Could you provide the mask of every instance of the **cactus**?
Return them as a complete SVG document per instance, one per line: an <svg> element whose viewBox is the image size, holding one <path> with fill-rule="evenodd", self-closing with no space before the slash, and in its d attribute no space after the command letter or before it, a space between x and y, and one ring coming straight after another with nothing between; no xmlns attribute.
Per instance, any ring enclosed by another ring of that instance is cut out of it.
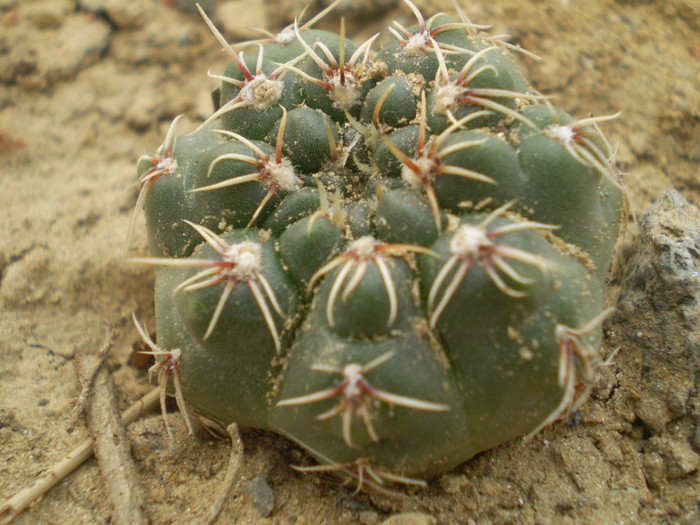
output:
<svg viewBox="0 0 700 525"><path fill-rule="evenodd" d="M423 486L426 479L506 441L533 434L576 411L593 389L600 358L603 283L625 210L626 191L615 168L613 151L597 125L610 117L574 119L528 86L510 54L516 47L482 35L459 9L456 18L442 13L427 20L409 0L403 0L417 19L410 28L394 23L388 43L377 47L377 35L358 45L347 38L341 21L339 35L296 23L248 52L236 52L204 14L205 21L230 57L214 113L193 132L175 137L176 118L161 149L138 162L140 193L136 209L144 207L151 255L133 260L156 267L157 344L136 324L157 360L154 368L164 397L173 393L189 425L190 411L226 425L232 422L281 433L309 451L319 465L296 467L301 471L331 471L362 488L384 489L394 483Z"/></svg>

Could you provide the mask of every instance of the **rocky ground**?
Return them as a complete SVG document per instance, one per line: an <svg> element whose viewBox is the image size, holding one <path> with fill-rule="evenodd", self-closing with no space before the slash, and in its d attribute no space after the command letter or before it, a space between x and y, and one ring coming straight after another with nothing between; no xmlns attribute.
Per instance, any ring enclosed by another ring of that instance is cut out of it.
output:
<svg viewBox="0 0 700 525"><path fill-rule="evenodd" d="M700 523L700 394L697 389L700 354L700 4L697 0L472 0L462 4L475 23L494 23L493 33L504 33L545 60L520 59L534 85L577 117L623 113L604 127L617 152L640 221L630 221L612 268L607 301L618 309L606 324L605 356L619 346L614 362L603 371L592 399L574 421L545 431L531 442L514 442L488 452L431 481L428 490L407 490L395 499L373 493L354 495L330 478L297 474L288 466L305 460L300 450L279 436L243 429L245 456L242 474L220 523L319 524L463 524ZM150 389L145 372L128 361L138 335L130 322L132 311L152 323L152 275L148 270L124 263L126 233L135 199L134 164L137 156L155 150L175 114L188 113L182 129L192 129L210 110L208 69L220 73L226 61L189 2L174 0L0 0L0 453L0 503L38 477L88 435L82 423L71 435L64 431L79 391L72 359L76 351L92 351L100 346L105 322L119 326L121 334L107 361L124 408ZM176 440L170 447L160 417L153 413L130 426L128 432L146 505L154 523L188 523L202 520L224 475L230 443L201 429L191 438L177 415L170 417ZM92 459L18 518L15 523L110 523L111 515L96 463ZM280 27L302 2L203 1L232 39L252 35L244 26ZM397 1L347 2L344 8L355 32L367 37L392 19L409 20L409 11ZM452 9L449 1L416 2L427 13ZM145 237L137 232L131 250L145 246Z"/></svg>

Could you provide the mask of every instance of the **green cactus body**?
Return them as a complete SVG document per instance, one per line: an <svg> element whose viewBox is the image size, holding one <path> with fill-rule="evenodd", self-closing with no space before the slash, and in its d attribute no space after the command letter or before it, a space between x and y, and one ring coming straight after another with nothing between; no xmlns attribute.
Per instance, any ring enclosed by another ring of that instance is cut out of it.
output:
<svg viewBox="0 0 700 525"><path fill-rule="evenodd" d="M136 260L156 266L156 305L158 370L162 388L177 395L178 403L224 425L234 422L277 432L305 447L320 463L300 470L333 472L365 487L381 488L393 482L414 485L504 441L531 434L577 410L591 391L601 359L602 287L625 208L625 192L614 166L612 151L597 125L608 117L577 121L530 90L507 50L476 34L466 21L440 14L426 21L408 0L418 24L394 30L394 39L374 50L375 37L359 45L340 35L296 26L250 55L236 55L207 20L233 61L222 77L221 105L197 132L174 139L172 129L160 151L139 161L140 205L145 205L151 256Z"/></svg>

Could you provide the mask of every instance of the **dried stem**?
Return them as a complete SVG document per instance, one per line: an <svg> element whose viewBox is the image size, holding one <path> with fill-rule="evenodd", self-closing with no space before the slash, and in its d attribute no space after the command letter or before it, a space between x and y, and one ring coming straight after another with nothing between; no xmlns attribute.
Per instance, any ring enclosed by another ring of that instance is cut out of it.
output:
<svg viewBox="0 0 700 525"><path fill-rule="evenodd" d="M85 411L89 395L92 390L96 377L102 365L107 354L112 347L117 334L114 327L110 326L105 328L105 341L98 351L99 360L91 360L92 365L90 370L84 370L84 374L78 374L81 385L81 391L75 404L73 410L70 420L66 427L67 433L72 433L79 419Z"/></svg>
<svg viewBox="0 0 700 525"><path fill-rule="evenodd" d="M237 425L233 423L227 427L227 431L231 439L232 447L227 470L215 503L208 518L203 523L203 525L213 525L217 520L225 505L228 500L230 492L238 480L244 451L242 441L241 441Z"/></svg>
<svg viewBox="0 0 700 525"><path fill-rule="evenodd" d="M91 376L94 369L99 369L94 379L94 386L88 402L88 423L94 443L94 451L101 473L107 496L113 508L111 523L118 525L147 525L149 520L146 514L146 507L138 481L137 469L130 452L130 447L125 428L120 417L112 378L107 368L99 366L103 358L96 355L76 355L76 364L84 385Z"/></svg>

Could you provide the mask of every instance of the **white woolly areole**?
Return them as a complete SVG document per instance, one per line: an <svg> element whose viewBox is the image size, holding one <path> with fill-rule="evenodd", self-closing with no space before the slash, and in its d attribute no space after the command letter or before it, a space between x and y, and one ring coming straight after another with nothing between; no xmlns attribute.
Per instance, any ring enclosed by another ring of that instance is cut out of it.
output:
<svg viewBox="0 0 700 525"><path fill-rule="evenodd" d="M343 396L346 398L357 398L362 396L363 394L362 390L359 385L364 379L363 371L364 371L362 366L356 363L352 363L344 367L342 375L343 375L347 382L347 386L343 390Z"/></svg>
<svg viewBox="0 0 700 525"><path fill-rule="evenodd" d="M256 110L261 111L265 110L278 103L281 98L283 91L283 84L281 80L268 78L265 74L261 73L255 76L242 87L238 95L246 107L250 107Z"/></svg>
<svg viewBox="0 0 700 525"><path fill-rule="evenodd" d="M358 96L357 81L354 75L350 71L345 71L344 76L344 82L337 71L329 82L331 86L329 96L334 103L334 105L343 110L350 109L355 102Z"/></svg>
<svg viewBox="0 0 700 525"><path fill-rule="evenodd" d="M442 86L438 87L435 91L433 107L433 112L446 115L447 111L455 107L460 96L464 93L464 89L453 83L449 82Z"/></svg>
<svg viewBox="0 0 700 525"><path fill-rule="evenodd" d="M228 247L224 253L224 259L229 262L233 263L234 267L230 269L231 276L238 280L255 276L255 273L259 271L261 267L261 245L252 241L245 241L240 243L234 244Z"/></svg>
<svg viewBox="0 0 700 525"><path fill-rule="evenodd" d="M284 158L279 163L273 162L268 163L265 168L265 172L268 176L270 181L275 183L285 191L293 191L299 188L300 181L296 174L290 159Z"/></svg>
<svg viewBox="0 0 700 525"><path fill-rule="evenodd" d="M553 124L545 130L545 134L551 138L558 140L564 143L572 142L575 137L575 132L571 126L561 125L557 124Z"/></svg>
<svg viewBox="0 0 700 525"><path fill-rule="evenodd" d="M177 160L171 157L165 157L156 164L155 169L157 171L167 172L168 174L172 174L176 172L178 165Z"/></svg>
<svg viewBox="0 0 700 525"><path fill-rule="evenodd" d="M181 357L181 349L177 348L170 350L169 351L171 355L171 360L177 362L179 362Z"/></svg>
<svg viewBox="0 0 700 525"><path fill-rule="evenodd" d="M369 235L358 238L349 244L347 252L352 252L361 258L370 259L374 254L374 249L377 244L377 242L373 236Z"/></svg>
<svg viewBox="0 0 700 525"><path fill-rule="evenodd" d="M427 50L429 42L428 35L425 33L420 32L407 39L404 45L403 52L406 56L415 56L425 52Z"/></svg>
<svg viewBox="0 0 700 525"><path fill-rule="evenodd" d="M420 157L413 160L413 163L418 166L419 170L418 174L406 165L402 166L401 176L403 180L413 188L421 188L425 180L432 180L434 177L434 171L437 167L437 164L434 159L427 157Z"/></svg>
<svg viewBox="0 0 700 525"><path fill-rule="evenodd" d="M277 33L273 39L273 43L278 45L285 46L290 44L296 40L296 35L292 27L288 27Z"/></svg>
<svg viewBox="0 0 700 525"><path fill-rule="evenodd" d="M449 247L451 254L463 257L470 257L478 256L480 249L492 245L492 241L488 238L486 230L477 226L461 225L450 241Z"/></svg>
<svg viewBox="0 0 700 525"><path fill-rule="evenodd" d="M565 326L560 324L557 324L555 328L555 332L554 332L556 340L558 341L562 341L566 339L571 338L570 337Z"/></svg>

